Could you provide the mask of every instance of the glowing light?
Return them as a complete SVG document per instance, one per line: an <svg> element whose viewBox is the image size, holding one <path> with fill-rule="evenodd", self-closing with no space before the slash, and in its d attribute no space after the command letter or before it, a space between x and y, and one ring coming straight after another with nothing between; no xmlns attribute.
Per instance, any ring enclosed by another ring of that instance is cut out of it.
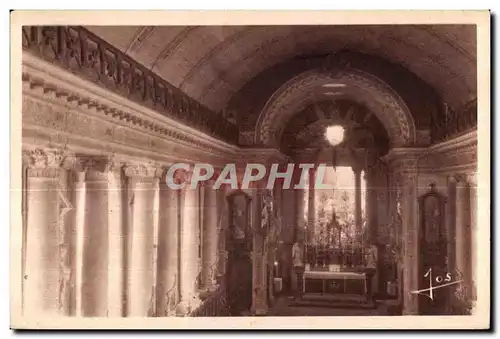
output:
<svg viewBox="0 0 500 339"><path fill-rule="evenodd" d="M333 88L337 88L346 87L346 85L345 84L337 83L328 83L326 84L325 84L321 87Z"/></svg>
<svg viewBox="0 0 500 339"><path fill-rule="evenodd" d="M326 140L333 146L335 146L339 144L343 141L344 137L344 129L343 127L338 125L333 125L335 126L329 126L326 128L325 135Z"/></svg>

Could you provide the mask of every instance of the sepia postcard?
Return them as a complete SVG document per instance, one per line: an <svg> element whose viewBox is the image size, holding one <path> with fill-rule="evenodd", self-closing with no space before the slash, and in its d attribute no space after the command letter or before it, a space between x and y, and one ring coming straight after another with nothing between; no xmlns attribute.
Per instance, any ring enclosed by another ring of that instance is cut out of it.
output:
<svg viewBox="0 0 500 339"><path fill-rule="evenodd" d="M11 184L10 267L11 329L489 329L490 319L490 13L486 11L15 11L11 12Z"/></svg>

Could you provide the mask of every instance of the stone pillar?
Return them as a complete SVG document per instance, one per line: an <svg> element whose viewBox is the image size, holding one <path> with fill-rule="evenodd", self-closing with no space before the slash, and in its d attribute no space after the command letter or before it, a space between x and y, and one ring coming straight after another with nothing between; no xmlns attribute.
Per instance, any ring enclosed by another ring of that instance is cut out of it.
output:
<svg viewBox="0 0 500 339"><path fill-rule="evenodd" d="M447 179L447 199L445 215L446 215L445 221L446 225L447 243L447 267L449 272L455 272L456 266L456 224L456 181L455 176L449 176Z"/></svg>
<svg viewBox="0 0 500 339"><path fill-rule="evenodd" d="M154 195L153 206L153 273L152 271L153 277L152 279L153 281L152 293L150 301L150 307L148 315L153 316L158 316L159 312L157 308L158 304L158 296L157 292L158 286L158 254L159 232L159 213L160 195L159 186L160 178L159 176L162 172L161 168L158 167L153 180L153 191Z"/></svg>
<svg viewBox="0 0 500 339"><path fill-rule="evenodd" d="M418 242L419 238L418 231L418 220L417 159L410 155L400 154L393 162L393 172L396 177L396 189L400 190L402 226L402 262L403 284L402 289L403 315L418 315L418 295L410 292L419 290L419 253Z"/></svg>
<svg viewBox="0 0 500 339"><path fill-rule="evenodd" d="M123 295L124 291L123 282L123 248L122 189L121 165L103 157L94 157L86 155L80 155L65 159L74 175L73 186L74 195L73 200L75 210L73 214L74 236L74 261L73 265L75 289L75 316L100 316L119 317L123 315Z"/></svg>
<svg viewBox="0 0 500 339"><path fill-rule="evenodd" d="M159 184L159 219L158 252L157 293L157 316L167 316L172 314L178 301L179 267L180 221L181 217L180 198L181 200L180 190L169 188L163 178Z"/></svg>
<svg viewBox="0 0 500 339"><path fill-rule="evenodd" d="M83 268L82 279L82 315L90 317L102 317L107 316L108 310L108 283L109 257L109 248L108 244L109 240L108 209L109 191L108 184L109 180L108 171L108 159L104 158L82 157L80 159L86 172L85 175L86 186L85 199L85 212L84 219L82 264Z"/></svg>
<svg viewBox="0 0 500 339"><path fill-rule="evenodd" d="M366 219L365 226L366 230L361 230L365 236L364 241L366 243L377 248L377 259L376 270L372 282L372 290L374 294L379 295L385 294L384 284L381 284L384 280L383 264L380 250L386 246L379 246L378 237L378 225L377 212L378 204L382 204L384 201L377 201L377 191L379 187L380 166L372 166L364 172L366 187L365 218ZM361 205L361 188L360 190L359 204ZM363 244L363 258L364 256L365 244Z"/></svg>
<svg viewBox="0 0 500 339"><path fill-rule="evenodd" d="M471 273L471 296L472 300L477 300L477 287L476 283L477 279L477 269L478 265L477 258L477 178L476 173L471 173L466 177L469 183L470 189L469 193L470 201L470 237L471 247L470 251L471 255Z"/></svg>
<svg viewBox="0 0 500 339"><path fill-rule="evenodd" d="M125 168L125 174L128 178L129 209L128 220L128 240L127 295L127 315L143 317L150 315L154 307L155 287L154 276L155 266L155 245L154 222L155 218L154 211L154 204L155 190L154 179L158 174L157 167L150 165L144 165L127 165Z"/></svg>
<svg viewBox="0 0 500 339"><path fill-rule="evenodd" d="M456 230L456 248L455 252L456 256L456 268L464 281L462 285L467 296L469 298L472 284L471 263L471 234L470 223L471 219L470 210L469 185L464 174L456 177L457 178L456 187L456 209L455 218Z"/></svg>
<svg viewBox="0 0 500 339"><path fill-rule="evenodd" d="M62 207L67 207L62 204L58 183L61 172L60 166L62 159L61 153L54 150L47 150L38 149L23 152L23 157L27 167L27 217L25 257L25 273L23 278L24 302L24 315L36 316L63 315L60 297L61 288L65 281L63 273L60 268L61 256L60 248L64 246L62 237L63 233L61 228L64 218Z"/></svg>
<svg viewBox="0 0 500 339"><path fill-rule="evenodd" d="M202 272L202 285L205 290L213 290L216 285L215 278L215 274L217 262L218 236L218 220L217 191L211 187L213 183L209 183L205 188L204 192L203 221Z"/></svg>
<svg viewBox="0 0 500 339"><path fill-rule="evenodd" d="M85 195L86 191L85 172L78 168L75 174L75 178L73 190L74 190L74 206L75 210L74 217L75 239L75 247L74 251L75 265L75 316L83 316L82 300L83 263L84 233L85 225Z"/></svg>
<svg viewBox="0 0 500 339"><path fill-rule="evenodd" d="M108 253L109 257L108 266L108 317L120 317L124 316L125 304L125 288L124 271L125 267L124 252L125 241L124 228L124 218L123 191L124 187L123 182L122 164L117 162L109 162L107 175L108 183L108 204L107 208L108 224Z"/></svg>
<svg viewBox="0 0 500 339"><path fill-rule="evenodd" d="M366 214L368 232L368 241L372 244L378 244L378 224L379 226L378 210L379 204L383 206L384 202L381 198L380 202L378 199L379 191L383 191L383 186L381 182L381 166L377 166L375 169L369 170L365 173L366 179L367 194L366 209L365 215Z"/></svg>
<svg viewBox="0 0 500 339"><path fill-rule="evenodd" d="M282 243L280 247L280 254L279 273L283 280L283 287L284 291L291 290L291 281L293 273L292 256L292 248L294 243L296 230L296 218L297 212L295 211L296 205L296 190L291 188L283 191L283 208L281 209L282 217L282 231L280 236Z"/></svg>
<svg viewBox="0 0 500 339"><path fill-rule="evenodd" d="M304 223L305 215L305 190L301 189L296 189L294 190L296 205L295 212L296 218L294 234L295 236L299 230L302 231L305 227L305 221Z"/></svg>
<svg viewBox="0 0 500 339"><path fill-rule="evenodd" d="M218 226L217 230L218 234L218 255L217 274L216 278L218 284L222 283L222 280L226 272L226 267L227 263L228 255L226 248L226 232L229 226L229 219L228 202L226 196L226 186L224 185L219 188L217 195L218 203Z"/></svg>
<svg viewBox="0 0 500 339"><path fill-rule="evenodd" d="M311 169L309 172L309 179L308 183L309 187L308 194L308 214L307 235L307 244L312 245L315 243L315 224L316 220L315 199L315 169Z"/></svg>
<svg viewBox="0 0 500 339"><path fill-rule="evenodd" d="M361 236L362 232L362 209L361 202L362 204L361 197L361 172L362 172L361 168L353 168L355 177L355 216L356 234Z"/></svg>
<svg viewBox="0 0 500 339"><path fill-rule="evenodd" d="M198 256L198 248L197 229L199 226L199 191L196 189L192 189L187 185L182 191L182 206L181 219L180 248L180 302L177 308L178 315L187 315L199 302L197 294L197 290Z"/></svg>
<svg viewBox="0 0 500 339"><path fill-rule="evenodd" d="M267 252L265 249L265 240L263 236L260 232L256 231L253 237L253 243L252 262L253 266L252 283L252 292L253 290L251 311L253 315L266 315L268 311L267 296ZM252 219L252 228L255 230L260 230L261 226L262 200L263 199L261 190L256 189L252 191L252 215L254 216Z"/></svg>

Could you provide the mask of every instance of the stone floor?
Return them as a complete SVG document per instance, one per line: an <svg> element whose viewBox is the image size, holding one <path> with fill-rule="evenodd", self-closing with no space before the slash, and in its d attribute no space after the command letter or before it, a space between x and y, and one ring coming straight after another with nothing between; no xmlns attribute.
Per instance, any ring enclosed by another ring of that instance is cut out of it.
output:
<svg viewBox="0 0 500 339"><path fill-rule="evenodd" d="M267 316L384 316L391 315L388 309L392 306L392 301L377 301L377 302L374 308L363 307L357 307L353 306L349 307L345 305L340 305L333 303L316 303L318 304L311 303L302 305L295 302L292 296L280 296L275 300L274 304L270 309Z"/></svg>

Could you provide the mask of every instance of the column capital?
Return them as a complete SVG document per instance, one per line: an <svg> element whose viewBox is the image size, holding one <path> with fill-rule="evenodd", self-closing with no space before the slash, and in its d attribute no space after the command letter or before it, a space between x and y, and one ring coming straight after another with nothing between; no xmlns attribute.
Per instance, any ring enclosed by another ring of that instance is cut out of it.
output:
<svg viewBox="0 0 500 339"><path fill-rule="evenodd" d="M64 166L66 169L70 169L79 172L86 172L90 170L103 173L110 172L114 172L120 170L123 165L123 162L118 160L111 157L104 156L82 155L77 154L68 157L65 159Z"/></svg>
<svg viewBox="0 0 500 339"><path fill-rule="evenodd" d="M394 169L392 170L401 171L405 173L411 173L417 171L418 167L418 160L425 154L423 149L417 148L395 148L390 150L388 154L382 158Z"/></svg>
<svg viewBox="0 0 500 339"><path fill-rule="evenodd" d="M59 175L61 167L67 154L60 149L36 148L37 149L25 150L22 151L22 160L24 165L29 169L28 176L32 177L47 178L55 178Z"/></svg>
<svg viewBox="0 0 500 339"><path fill-rule="evenodd" d="M125 164L123 168L126 176L134 178L134 177L145 178L150 178L152 179L161 177L164 171L163 167L157 164L147 163L149 164Z"/></svg>
<svg viewBox="0 0 500 339"><path fill-rule="evenodd" d="M464 186L469 184L469 182L467 174L463 173L459 173L454 175L455 182L460 186Z"/></svg>
<svg viewBox="0 0 500 339"><path fill-rule="evenodd" d="M66 156L65 152L59 149L37 148L36 149L26 150L22 150L22 159L24 164L29 168L43 169L46 168L59 168L62 164Z"/></svg>
<svg viewBox="0 0 500 339"><path fill-rule="evenodd" d="M466 174L466 179L472 187L473 186L477 186L477 174L476 172L473 172Z"/></svg>

